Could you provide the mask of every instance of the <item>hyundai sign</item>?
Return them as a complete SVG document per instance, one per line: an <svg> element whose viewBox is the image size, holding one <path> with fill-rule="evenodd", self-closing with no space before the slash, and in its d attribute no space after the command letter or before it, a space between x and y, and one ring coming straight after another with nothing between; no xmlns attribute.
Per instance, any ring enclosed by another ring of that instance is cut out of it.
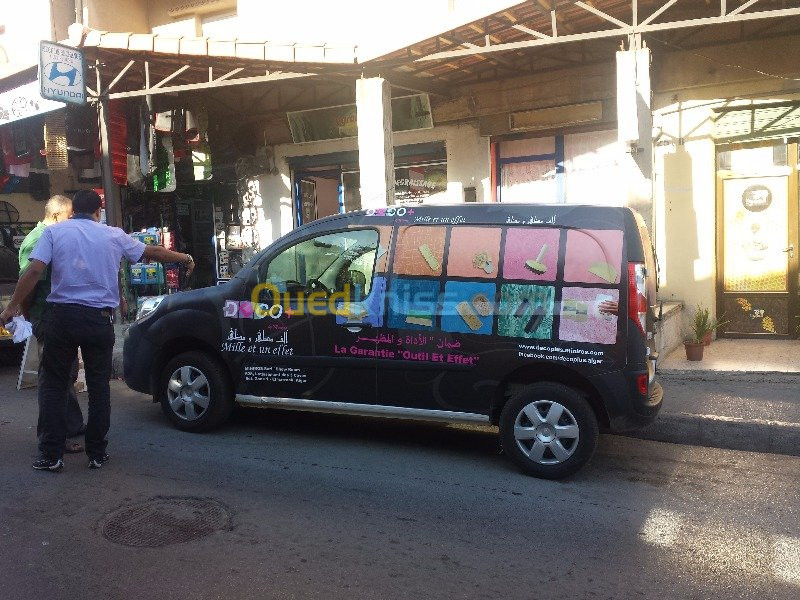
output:
<svg viewBox="0 0 800 600"><path fill-rule="evenodd" d="M86 104L85 70L84 57L82 51L72 47L45 41L40 41L39 79L41 96L46 99L75 104Z"/></svg>

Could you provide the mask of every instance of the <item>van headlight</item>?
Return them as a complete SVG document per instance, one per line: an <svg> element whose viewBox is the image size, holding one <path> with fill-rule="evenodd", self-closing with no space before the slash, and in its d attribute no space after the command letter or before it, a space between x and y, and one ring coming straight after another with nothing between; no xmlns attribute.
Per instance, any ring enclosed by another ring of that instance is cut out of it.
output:
<svg viewBox="0 0 800 600"><path fill-rule="evenodd" d="M144 300L138 312L137 316L137 320L142 320L154 312L163 301L165 298L165 296L156 296L154 297L150 297Z"/></svg>

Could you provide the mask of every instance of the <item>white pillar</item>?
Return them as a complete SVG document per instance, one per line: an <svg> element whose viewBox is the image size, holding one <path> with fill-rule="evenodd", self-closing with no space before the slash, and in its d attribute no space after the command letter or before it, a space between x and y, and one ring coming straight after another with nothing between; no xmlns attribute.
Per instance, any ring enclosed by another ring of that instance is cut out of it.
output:
<svg viewBox="0 0 800 600"><path fill-rule="evenodd" d="M390 85L385 79L377 77L356 80L356 93L361 201L362 209L386 207L394 204L395 181L394 172L394 158Z"/></svg>
<svg viewBox="0 0 800 600"><path fill-rule="evenodd" d="M617 52L617 107L619 140L624 152L623 164L627 174L627 204L641 212L648 224L652 226L652 212L653 150L650 68L651 54L647 47Z"/></svg>

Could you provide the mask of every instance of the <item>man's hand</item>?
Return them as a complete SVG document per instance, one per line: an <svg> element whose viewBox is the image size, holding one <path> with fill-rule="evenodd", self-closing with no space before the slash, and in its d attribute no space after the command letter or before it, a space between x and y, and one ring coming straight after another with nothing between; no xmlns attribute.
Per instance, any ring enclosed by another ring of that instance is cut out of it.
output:
<svg viewBox="0 0 800 600"><path fill-rule="evenodd" d="M19 312L19 307L15 307L13 304L9 304L0 314L0 326L4 326L12 320Z"/></svg>
<svg viewBox="0 0 800 600"><path fill-rule="evenodd" d="M43 272L46 266L45 263L32 258L28 267L18 281L11 299L7 306L0 315L0 325L4 326L13 319L13 317L19 314L22 302L33 291Z"/></svg>
<svg viewBox="0 0 800 600"><path fill-rule="evenodd" d="M190 255L183 253L169 250L161 246L147 245L144 250L143 257L144 260L153 260L165 263L177 263L185 265L187 277L191 275L195 268L195 264Z"/></svg>

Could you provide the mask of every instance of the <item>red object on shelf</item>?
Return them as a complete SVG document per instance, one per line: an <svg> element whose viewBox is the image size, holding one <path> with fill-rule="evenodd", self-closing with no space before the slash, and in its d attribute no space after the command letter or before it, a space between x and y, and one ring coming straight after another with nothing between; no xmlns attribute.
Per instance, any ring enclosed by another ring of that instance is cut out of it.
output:
<svg viewBox="0 0 800 600"><path fill-rule="evenodd" d="M177 290L179 287L179 270L176 268L170 268L166 269L165 276L166 284L169 289Z"/></svg>

